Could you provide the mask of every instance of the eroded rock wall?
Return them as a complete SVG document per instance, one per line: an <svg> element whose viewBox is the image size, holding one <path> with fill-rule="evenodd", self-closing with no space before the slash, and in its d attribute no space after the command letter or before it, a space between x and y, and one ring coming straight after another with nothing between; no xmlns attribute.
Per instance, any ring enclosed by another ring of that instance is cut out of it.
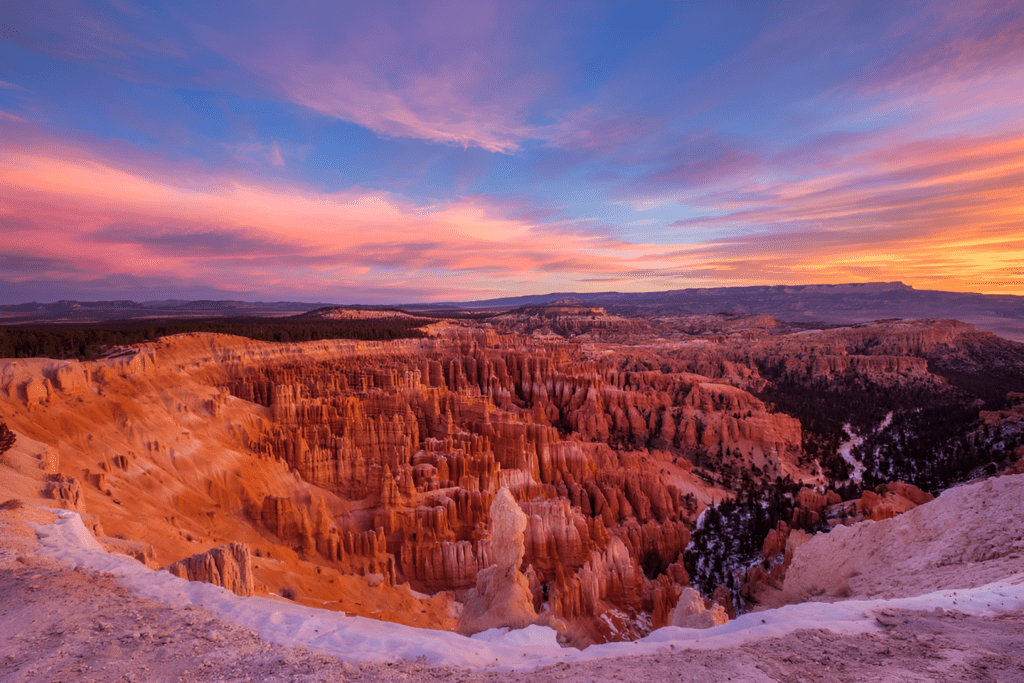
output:
<svg viewBox="0 0 1024 683"><path fill-rule="evenodd" d="M255 586L251 551L247 545L240 543L234 543L191 556L164 568L176 576L191 581L199 581L223 587L243 597L255 595Z"/></svg>
<svg viewBox="0 0 1024 683"><path fill-rule="evenodd" d="M497 491L505 486L527 517L523 570L530 574L536 604L547 603L557 618L596 619L605 612L639 614L677 596L688 580L681 561L695 510L682 504L680 490L659 471L649 449L659 445L683 459L696 452L743 451L767 471L794 472L793 458L800 450L800 426L794 419L771 412L746 390L672 366L644 364L632 354L596 357L576 344L498 336L485 343L456 335L448 345L401 353L239 366L228 385L234 396L266 406L272 422L249 440L250 449L264 458L282 460L304 479L347 500L358 501L374 515L313 523L313 510L291 501L265 499L259 516L263 526L299 551L341 561L330 526L347 524L384 540L375 547L393 557L393 579L429 592L473 589L479 573L494 561L489 512ZM719 370L752 376L731 366Z"/></svg>

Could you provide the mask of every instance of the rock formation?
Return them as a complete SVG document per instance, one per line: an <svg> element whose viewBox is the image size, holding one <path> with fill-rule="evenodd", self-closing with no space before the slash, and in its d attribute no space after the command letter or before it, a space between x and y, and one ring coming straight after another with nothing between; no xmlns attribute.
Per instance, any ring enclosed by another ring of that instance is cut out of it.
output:
<svg viewBox="0 0 1024 683"><path fill-rule="evenodd" d="M874 490L863 490L859 498L849 501L829 500L827 513L834 523L852 524L867 519L878 521L889 519L934 499L932 495L923 491L916 486L898 481L880 485Z"/></svg>
<svg viewBox="0 0 1024 683"><path fill-rule="evenodd" d="M251 552L248 546L242 543L234 543L230 545L214 548L208 551L190 556L165 567L167 571L174 575L189 581L199 581L223 587L243 597L255 595L255 586Z"/></svg>
<svg viewBox="0 0 1024 683"><path fill-rule="evenodd" d="M57 473L48 475L43 493L47 497L56 501L58 507L84 513L86 506L80 482L74 478Z"/></svg>
<svg viewBox="0 0 1024 683"><path fill-rule="evenodd" d="M818 534L798 547L786 576L781 597L786 602L809 600L824 601L852 598L890 598L911 596L933 591L982 585L1023 570L1024 531L1014 522L1024 490L1024 474L987 479L947 490L939 497L893 518L838 527L828 534ZM994 525L993 520L1008 520Z"/></svg>
<svg viewBox="0 0 1024 683"><path fill-rule="evenodd" d="M527 516L519 507L506 487L498 491L489 509L492 553L494 564L478 572L476 578L476 585L468 594L459 623L459 632L468 635L489 629L503 627L522 628L533 622L537 617L528 579L520 568L525 553L524 532L527 527Z"/></svg>
<svg viewBox="0 0 1024 683"><path fill-rule="evenodd" d="M687 586L682 592L678 601L669 618L669 625L678 627L703 629L727 623L729 618L724 607L714 603L708 609L704 600L697 591Z"/></svg>
<svg viewBox="0 0 1024 683"><path fill-rule="evenodd" d="M97 539L109 553L124 555L132 558L152 569L156 569L160 566L156 561L153 547L151 544L112 537L102 537Z"/></svg>

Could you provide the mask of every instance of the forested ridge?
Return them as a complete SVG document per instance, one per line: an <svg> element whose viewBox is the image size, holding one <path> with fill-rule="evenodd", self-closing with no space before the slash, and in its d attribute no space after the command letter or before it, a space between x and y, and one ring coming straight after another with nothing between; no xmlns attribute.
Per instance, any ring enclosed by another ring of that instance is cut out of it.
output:
<svg viewBox="0 0 1024 683"><path fill-rule="evenodd" d="M1024 440L1024 432L1013 426L988 426L979 421L980 411L1007 408L1010 392L1024 389L1020 344L999 339L983 339L984 345L969 338L961 348L943 349L927 358L929 370L946 382L881 384L857 373L844 373L814 380L798 379L785 375L773 361L758 365L768 383L757 395L773 409L798 418L802 427L803 466L820 465L830 488L844 500L857 499L864 490L883 494L885 484L899 480L934 495L979 476L990 475L1005 467ZM747 608L737 576L760 562L769 570L771 563L760 556L765 535L780 522L809 531L829 531L830 525L824 516L808 528L794 514L797 485L785 480L757 484L758 477L743 476L730 482L738 485L736 498L708 509L694 530L686 558L692 584L708 596L720 585L728 588L739 611ZM863 440L851 449L852 456L864 466L861 480L851 479L852 468L838 450L852 432Z"/></svg>
<svg viewBox="0 0 1024 683"><path fill-rule="evenodd" d="M293 318L264 318L241 317L237 318L141 320L67 325L46 324L0 327L0 357L11 358L46 357L60 359L91 360L102 356L115 347L150 341L178 333L199 332L230 334L262 341L281 342L298 342L331 339L385 340L424 337L421 328L435 320L428 318L390 318L343 320L300 320Z"/></svg>

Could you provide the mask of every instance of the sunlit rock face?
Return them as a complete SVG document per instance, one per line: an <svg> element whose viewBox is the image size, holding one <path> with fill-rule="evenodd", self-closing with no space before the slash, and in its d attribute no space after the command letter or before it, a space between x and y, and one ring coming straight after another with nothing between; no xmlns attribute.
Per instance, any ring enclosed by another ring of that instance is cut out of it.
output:
<svg viewBox="0 0 1024 683"><path fill-rule="evenodd" d="M578 343L544 336L500 335L484 329L447 328L435 339L382 347L380 352L319 359L293 359L228 367L231 394L266 407L270 419L259 433L252 433L246 447L265 459L283 461L305 481L364 508L333 525L381 534L384 542L354 554L386 550L394 564L377 558L375 570L424 592L466 591L477 585L479 572L495 562L489 515L497 491L504 486L527 516L523 570L531 579L535 606L562 620L585 622L586 640L635 637L650 629L652 612L668 613L688 579L681 557L700 504L693 499L711 486L690 472L694 455L708 466L726 449L739 453L766 476L808 477L795 462L802 446L799 421L768 410L764 403L723 375L746 385L757 381L756 369L648 349L589 349ZM260 519L264 526L301 553L331 545L331 522L317 525L281 501L264 501ZM685 483L692 500L686 504L680 486ZM698 367L718 376L695 374Z"/></svg>
<svg viewBox="0 0 1024 683"><path fill-rule="evenodd" d="M220 586L241 596L251 596L255 594L255 584L252 566L252 557L250 549L245 544L235 543L191 556L168 566L166 570L178 577L191 581L199 581Z"/></svg>
<svg viewBox="0 0 1024 683"><path fill-rule="evenodd" d="M781 580L797 541L843 506L861 518L889 518L924 502L929 494L908 484L891 483L840 499L805 448L805 427L765 397L774 383L813 387L863 384L939 391L945 380L927 371L933 355L985 340L955 321L894 322L824 331L793 330L762 316L746 322L711 316L651 320L627 318L569 305L503 315L484 323L443 323L430 327L430 338L384 342L331 341L274 345L220 335L178 335L114 359L92 362L4 361L0 397L4 417L26 440L18 448L19 477L60 505L88 510L104 533L151 544L157 564L224 585L224 573L211 550L239 541L251 548L252 590L349 613L465 632L501 625L548 624L574 645L637 638L665 625L717 623L736 608L726 585L700 584L702 613L693 592L694 563L685 559L699 515L711 504L784 480L791 489L780 518L753 540L745 590Z"/></svg>
<svg viewBox="0 0 1024 683"><path fill-rule="evenodd" d="M525 553L524 534L528 524L528 518L518 505L508 489L503 487L497 493L489 509L492 557L495 564L477 572L475 587L469 592L460 618L459 631L467 635L493 628L523 628L535 621L537 617L530 588L530 582L520 568Z"/></svg>
<svg viewBox="0 0 1024 683"><path fill-rule="evenodd" d="M594 362L575 345L487 335L459 329L445 343L429 342L411 354L239 367L232 375L231 393L266 406L272 420L247 446L264 458L282 460L305 480L344 499L363 501L368 511L335 523L379 532L394 559L395 579L421 591L468 590L478 585L478 573L496 563L489 518L497 491L504 486L526 517L523 569L533 578L532 596L559 618L596 620L603 610L614 609L633 616L645 612L663 568L678 562L689 539L688 525L698 510L682 506L679 488L659 471L659 463L685 476L675 461L699 443L696 430L687 421L697 414L709 416L701 435L709 443L745 437L763 458L775 458L780 471L799 446L799 426L790 418L769 416L761 403L741 390L734 397L752 412L750 420L722 417L704 397L731 387L700 388L701 378L688 373L623 372L612 362ZM281 501L263 502L262 523L298 551L326 545L323 530ZM652 456L650 446L656 443L678 454ZM762 425L773 420L784 426L767 435ZM645 560L658 570L647 578L640 564Z"/></svg>

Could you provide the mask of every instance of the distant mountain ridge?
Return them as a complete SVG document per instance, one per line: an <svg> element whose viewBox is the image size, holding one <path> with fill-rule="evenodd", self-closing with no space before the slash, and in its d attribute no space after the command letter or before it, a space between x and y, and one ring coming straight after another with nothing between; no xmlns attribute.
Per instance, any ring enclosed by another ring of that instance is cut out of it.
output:
<svg viewBox="0 0 1024 683"><path fill-rule="evenodd" d="M629 316L654 316L720 314L751 315L766 314L783 320L808 323L850 324L888 318L951 318L974 324L980 329L1017 341L1024 341L1024 296L920 290L898 282L696 288L640 293L605 292L587 293L565 292L458 302L415 303L383 306L347 306L365 309L400 309L418 313L481 310L503 311L523 306L540 306L571 299L575 305L604 308L609 314ZM306 313L319 308L339 307L330 303L161 300L138 303L128 300L85 302L63 300L49 304L35 303L0 305L0 321L6 324L128 319L156 317L275 316Z"/></svg>
<svg viewBox="0 0 1024 683"><path fill-rule="evenodd" d="M1024 296L950 292L935 290L918 290L901 282L873 282L829 285L790 285L702 288L636 293L605 292L593 293L557 293L476 301L401 306L407 310L478 309L544 305L568 299L579 305L602 307L610 314L630 316L653 316L706 314L769 315L787 321L851 324L889 318L917 319L922 318L951 318L974 324L980 329L1017 341L1024 341Z"/></svg>
<svg viewBox="0 0 1024 683"><path fill-rule="evenodd" d="M333 304L297 302L248 302L232 300L178 300L170 299L140 302L128 300L88 301L62 300L51 303L34 302L8 305L0 305L0 314L6 314L0 320L9 324L24 322L56 322L63 321L127 319L155 317L190 317L200 315L225 316L254 316L302 313Z"/></svg>
<svg viewBox="0 0 1024 683"><path fill-rule="evenodd" d="M695 307L694 313L703 312L712 304L730 304L741 307L755 306L757 302L768 303L794 302L804 298L833 300L836 296L857 296L896 302L970 301L974 303L985 302L1000 308L1017 306L1019 314L1024 315L1024 296L950 292L938 290L918 290L901 282L882 282L805 285L779 285L680 289L654 292L608 292L582 293L570 292L529 295L462 302L441 302L430 304L407 304L399 307L464 308L497 307L546 304L569 298L585 304L688 306Z"/></svg>

